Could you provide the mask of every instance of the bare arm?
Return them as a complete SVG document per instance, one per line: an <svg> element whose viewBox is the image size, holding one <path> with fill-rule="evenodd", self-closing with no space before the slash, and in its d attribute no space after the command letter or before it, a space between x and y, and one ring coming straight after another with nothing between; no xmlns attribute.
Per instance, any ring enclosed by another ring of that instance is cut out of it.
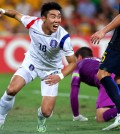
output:
<svg viewBox="0 0 120 134"><path fill-rule="evenodd" d="M105 34L119 26L120 26L120 14L118 15L107 25L101 30L97 32L91 36L91 42L95 44L97 43L98 45L100 41L103 37L104 39Z"/></svg>
<svg viewBox="0 0 120 134"><path fill-rule="evenodd" d="M62 72L64 76L64 77L70 74L70 72L71 74L74 69L76 65L76 63L75 56L73 54L72 56L68 56L66 57L68 64Z"/></svg>
<svg viewBox="0 0 120 134"><path fill-rule="evenodd" d="M14 18L19 21L21 22L21 17L24 15L15 10L5 10L0 8L0 16L5 15L9 17Z"/></svg>
<svg viewBox="0 0 120 134"><path fill-rule="evenodd" d="M66 76L70 74L74 69L76 65L76 63L75 56L73 55L71 56L67 56L66 58L68 62L68 64L62 72L61 75L63 76L61 77L58 75L50 75L45 79L46 83L46 84L51 85L53 85L57 83Z"/></svg>
<svg viewBox="0 0 120 134"><path fill-rule="evenodd" d="M104 32L107 33L110 31L111 31L117 27L120 26L120 14L118 15L105 27L103 29Z"/></svg>

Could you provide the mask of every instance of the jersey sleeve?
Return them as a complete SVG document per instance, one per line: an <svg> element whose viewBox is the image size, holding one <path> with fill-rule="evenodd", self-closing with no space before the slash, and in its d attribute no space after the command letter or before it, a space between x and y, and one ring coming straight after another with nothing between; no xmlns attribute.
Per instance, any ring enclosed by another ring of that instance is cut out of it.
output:
<svg viewBox="0 0 120 134"><path fill-rule="evenodd" d="M21 21L25 27L29 29L35 22L36 20L40 19L40 18L32 16L23 15L21 19Z"/></svg>
<svg viewBox="0 0 120 134"><path fill-rule="evenodd" d="M81 80L80 79L80 75L78 70L76 69L75 69L72 74L72 76L71 85L75 85L79 87Z"/></svg>
<svg viewBox="0 0 120 134"><path fill-rule="evenodd" d="M77 97L79 93L80 87L80 82L81 84L80 79L80 75L79 74L75 69L75 72L74 70L72 74L71 87L71 97L73 97L75 95Z"/></svg>
<svg viewBox="0 0 120 134"><path fill-rule="evenodd" d="M65 56L70 56L74 54L73 48L70 40L70 37L66 39L63 47L63 52Z"/></svg>

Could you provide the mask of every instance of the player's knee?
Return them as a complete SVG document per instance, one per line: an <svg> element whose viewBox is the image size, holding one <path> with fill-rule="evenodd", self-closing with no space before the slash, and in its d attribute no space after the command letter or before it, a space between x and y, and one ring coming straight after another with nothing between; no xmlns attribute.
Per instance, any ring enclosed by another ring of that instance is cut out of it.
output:
<svg viewBox="0 0 120 134"><path fill-rule="evenodd" d="M99 71L98 70L97 76L100 81L103 77L102 73Z"/></svg>
<svg viewBox="0 0 120 134"><path fill-rule="evenodd" d="M108 76L112 75L111 74L104 70L100 70L97 72L97 76L99 80L100 80L105 77Z"/></svg>
<svg viewBox="0 0 120 134"><path fill-rule="evenodd" d="M99 122L104 122L106 121L102 118L104 117L96 117L96 121Z"/></svg>
<svg viewBox="0 0 120 134"><path fill-rule="evenodd" d="M99 122L105 122L104 116L103 115L106 109L104 108L98 108L96 111L96 121Z"/></svg>

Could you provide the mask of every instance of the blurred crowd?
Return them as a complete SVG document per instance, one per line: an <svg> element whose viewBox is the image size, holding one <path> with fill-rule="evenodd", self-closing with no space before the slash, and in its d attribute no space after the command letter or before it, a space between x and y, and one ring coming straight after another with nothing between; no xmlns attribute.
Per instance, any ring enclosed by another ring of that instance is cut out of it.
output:
<svg viewBox="0 0 120 134"><path fill-rule="evenodd" d="M29 15L36 16L40 17L40 11L41 5L45 2L55 1L61 5L63 9L63 11L62 26L71 34L90 35L92 35L91 34L105 26L108 23L118 14L118 4L120 0L0 0L0 8L9 9L14 9L24 14ZM4 16L1 18L0 19L0 35L12 34L19 33L25 33L29 32L23 27L25 26L22 25L17 21L8 17Z"/></svg>

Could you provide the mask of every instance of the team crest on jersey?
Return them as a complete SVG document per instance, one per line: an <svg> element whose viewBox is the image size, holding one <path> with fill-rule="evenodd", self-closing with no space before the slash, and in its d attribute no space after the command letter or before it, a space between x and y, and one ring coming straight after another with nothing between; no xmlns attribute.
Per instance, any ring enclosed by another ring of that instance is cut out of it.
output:
<svg viewBox="0 0 120 134"><path fill-rule="evenodd" d="M34 69L34 65L30 64L29 69L31 71L35 70Z"/></svg>
<svg viewBox="0 0 120 134"><path fill-rule="evenodd" d="M58 43L56 40L51 40L50 45L52 48L56 48Z"/></svg>

